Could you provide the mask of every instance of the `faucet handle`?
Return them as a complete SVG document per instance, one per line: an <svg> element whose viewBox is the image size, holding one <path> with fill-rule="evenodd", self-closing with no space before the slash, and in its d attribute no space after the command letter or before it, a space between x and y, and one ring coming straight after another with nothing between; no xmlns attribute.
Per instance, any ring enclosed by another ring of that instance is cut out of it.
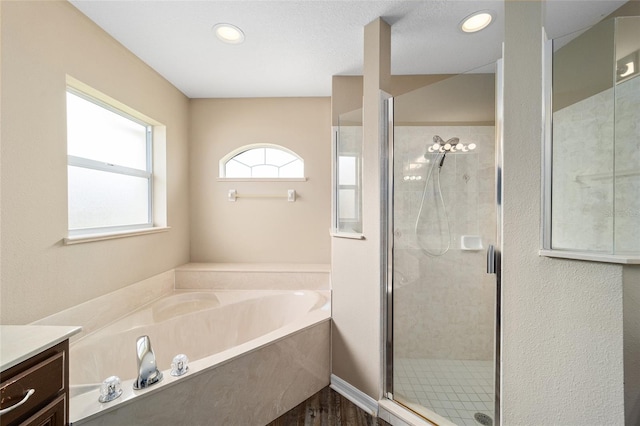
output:
<svg viewBox="0 0 640 426"><path fill-rule="evenodd" d="M179 376L183 375L188 372L189 367L188 366L188 361L189 363L188 357L184 354L179 354L174 357L171 365L172 369L170 374L173 376Z"/></svg>
<svg viewBox="0 0 640 426"><path fill-rule="evenodd" d="M99 402L104 403L109 402L117 398L121 395L123 391L121 387L121 382L119 376L111 376L106 378L101 385L100 392Z"/></svg>

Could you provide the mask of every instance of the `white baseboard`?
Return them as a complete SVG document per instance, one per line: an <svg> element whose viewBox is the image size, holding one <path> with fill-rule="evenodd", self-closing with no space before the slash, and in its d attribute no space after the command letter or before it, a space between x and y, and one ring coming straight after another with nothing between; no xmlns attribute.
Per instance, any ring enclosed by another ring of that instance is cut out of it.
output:
<svg viewBox="0 0 640 426"><path fill-rule="evenodd" d="M378 415L378 402L371 397L332 373L330 387L360 408L372 416L377 417Z"/></svg>

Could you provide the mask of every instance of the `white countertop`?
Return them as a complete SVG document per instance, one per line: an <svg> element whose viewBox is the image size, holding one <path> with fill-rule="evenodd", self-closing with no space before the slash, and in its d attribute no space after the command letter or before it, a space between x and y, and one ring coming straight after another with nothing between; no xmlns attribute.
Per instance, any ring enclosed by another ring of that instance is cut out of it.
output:
<svg viewBox="0 0 640 426"><path fill-rule="evenodd" d="M67 339L71 336L81 331L82 328L78 326L51 326L29 325L0 325L0 371L3 371L14 366L27 359Z"/></svg>

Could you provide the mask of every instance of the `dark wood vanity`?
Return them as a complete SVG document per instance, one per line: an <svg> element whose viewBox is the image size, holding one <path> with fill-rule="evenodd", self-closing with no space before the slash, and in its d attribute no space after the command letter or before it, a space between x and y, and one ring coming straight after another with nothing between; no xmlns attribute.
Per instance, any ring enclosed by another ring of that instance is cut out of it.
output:
<svg viewBox="0 0 640 426"><path fill-rule="evenodd" d="M15 351L21 345L14 337L10 342L4 327L2 341L3 346L14 346L10 348L2 348L3 352L13 350L9 356L3 354L3 370L0 374L0 426L20 425L29 426L63 426L69 423L69 337L66 333L53 339L50 343L42 343L39 338L25 335L24 351ZM35 332L31 326L25 326L24 333ZM62 327L52 327L58 330ZM10 358L6 364L5 358Z"/></svg>

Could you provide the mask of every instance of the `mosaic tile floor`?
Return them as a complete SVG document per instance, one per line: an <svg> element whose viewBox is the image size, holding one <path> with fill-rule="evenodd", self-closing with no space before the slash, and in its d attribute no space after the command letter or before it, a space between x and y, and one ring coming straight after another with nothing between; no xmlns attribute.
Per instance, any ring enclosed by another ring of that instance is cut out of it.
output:
<svg viewBox="0 0 640 426"><path fill-rule="evenodd" d="M461 426L478 426L483 424L473 419L476 413L483 413L493 418L494 402L493 378L494 372L493 361L442 360L422 359L396 359L394 361L395 378L394 389L394 396L400 403L404 399L412 403L417 403Z"/></svg>

